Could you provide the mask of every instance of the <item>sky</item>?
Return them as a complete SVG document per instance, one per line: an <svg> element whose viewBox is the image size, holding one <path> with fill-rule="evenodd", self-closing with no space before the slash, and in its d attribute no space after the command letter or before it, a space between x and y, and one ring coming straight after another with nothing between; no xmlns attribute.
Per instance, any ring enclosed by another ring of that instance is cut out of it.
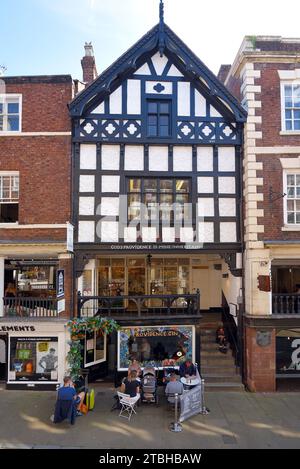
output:
<svg viewBox="0 0 300 469"><path fill-rule="evenodd" d="M84 54L84 43L92 41L99 73L105 69L159 21L159 0L0 0L0 65L7 67L6 76L56 74L70 74L75 78L82 79L80 60ZM253 0L249 2L238 0L165 0L165 22L194 52L213 72L217 73L221 63L232 63L245 35L274 35L286 37L300 37L299 21L300 11L300 0L289 0L285 7L280 0Z"/></svg>

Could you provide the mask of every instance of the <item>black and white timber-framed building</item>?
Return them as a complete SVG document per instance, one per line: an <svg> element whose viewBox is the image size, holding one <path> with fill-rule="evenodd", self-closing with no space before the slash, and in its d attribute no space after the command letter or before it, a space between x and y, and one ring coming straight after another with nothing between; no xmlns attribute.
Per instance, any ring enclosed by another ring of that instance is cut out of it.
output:
<svg viewBox="0 0 300 469"><path fill-rule="evenodd" d="M241 145L246 112L216 77L165 23L160 5L160 22L82 91L71 103L73 159L73 208L75 228L75 250L79 297L79 313L83 315L103 314L112 316L120 322L122 329L110 344L102 343L102 350L92 364L105 363L104 369L127 369L129 357L136 356L143 364L150 360L158 366L163 359L181 361L187 356L199 362L199 331L201 311L221 307L223 301L236 304L241 289L242 255L242 216ZM164 349L157 352L157 340L153 342L155 336L159 337ZM170 339L175 329L178 333L177 345Z"/></svg>

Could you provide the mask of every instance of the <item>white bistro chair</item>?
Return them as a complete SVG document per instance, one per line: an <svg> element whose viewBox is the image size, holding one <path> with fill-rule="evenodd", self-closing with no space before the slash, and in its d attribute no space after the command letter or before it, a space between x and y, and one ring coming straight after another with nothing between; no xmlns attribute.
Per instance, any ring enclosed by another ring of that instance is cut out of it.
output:
<svg viewBox="0 0 300 469"><path fill-rule="evenodd" d="M133 413L137 414L136 413L135 407L140 398L140 396L138 393L135 397L131 397L127 394L123 394L125 393L118 392L117 394L118 394L119 401L122 407L121 408L119 415L119 417L123 417L128 419L130 421L132 414Z"/></svg>

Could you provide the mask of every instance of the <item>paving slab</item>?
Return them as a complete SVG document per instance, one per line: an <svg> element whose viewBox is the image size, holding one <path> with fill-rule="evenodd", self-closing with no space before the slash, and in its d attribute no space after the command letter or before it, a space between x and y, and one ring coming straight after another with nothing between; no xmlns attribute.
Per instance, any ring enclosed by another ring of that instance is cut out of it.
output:
<svg viewBox="0 0 300 469"><path fill-rule="evenodd" d="M183 423L183 431L179 433L169 432L169 425L174 419L174 414L166 403L161 388L159 405L142 405L138 407L137 415L133 416L131 422L118 416L118 411L112 411L114 387L106 384L97 384L95 388L96 392L96 408L86 416L78 417L75 425L71 426L66 422L56 425L51 422L50 417L53 413L56 396L56 392L18 391L9 391L2 389L0 393L1 404L0 409L0 448L47 449L85 448L108 449L118 448L173 449L194 448L198 449L277 448L300 448L300 393L253 394L245 392L211 392L206 394L205 401L211 412L207 415L198 415Z"/></svg>

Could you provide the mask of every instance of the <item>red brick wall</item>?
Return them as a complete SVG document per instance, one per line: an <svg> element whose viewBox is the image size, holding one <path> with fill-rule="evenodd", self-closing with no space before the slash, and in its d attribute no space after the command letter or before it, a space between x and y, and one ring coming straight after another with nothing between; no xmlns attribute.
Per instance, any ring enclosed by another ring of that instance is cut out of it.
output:
<svg viewBox="0 0 300 469"><path fill-rule="evenodd" d="M258 345L256 340L257 334L257 329L246 327L245 332L246 346L246 384L250 391L257 392L274 392L276 389L276 363L275 342L276 338L275 333L275 329L271 331L271 344L263 347Z"/></svg>
<svg viewBox="0 0 300 469"><path fill-rule="evenodd" d="M67 105L72 99L72 82L68 83L42 83L6 84L6 93L11 93L22 94L22 132L64 132L71 131L71 123L69 118Z"/></svg>
<svg viewBox="0 0 300 469"><path fill-rule="evenodd" d="M64 223L69 220L71 211L70 202L71 167L71 137L52 136L54 137L0 137L0 171L20 171L20 179L19 224L39 224Z"/></svg>
<svg viewBox="0 0 300 469"><path fill-rule="evenodd" d="M300 145L300 135L280 135L281 127L281 107L280 84L280 80L278 70L292 70L299 67L299 64L265 63L255 63L255 70L261 70L261 79L255 79L255 85L261 85L261 94L256 94L255 99L261 100L262 104L261 111L255 115L262 115L262 123L261 127L263 138L256 141L257 145L262 146ZM256 130L260 130L259 126L256 126Z"/></svg>
<svg viewBox="0 0 300 469"><path fill-rule="evenodd" d="M22 240L26 241L37 240L43 241L47 241L52 240L50 241L66 242L67 236L66 229L0 229L0 239L4 241L14 241L18 240L21 242Z"/></svg>
<svg viewBox="0 0 300 469"><path fill-rule="evenodd" d="M285 157L298 159L297 155L257 155L257 161L263 163L263 171L257 171L257 177L259 178L263 177L264 181L263 187L260 188L264 195L264 201L257 204L257 209L264 209L264 218L258 218L258 223L264 225L264 232L258 235L259 240L299 240L299 232L290 232L282 231L282 227L284 226L284 205L286 202L286 197L279 197L284 192L283 183L283 172L280 159ZM270 205L270 187L274 192L273 198L279 198Z"/></svg>

